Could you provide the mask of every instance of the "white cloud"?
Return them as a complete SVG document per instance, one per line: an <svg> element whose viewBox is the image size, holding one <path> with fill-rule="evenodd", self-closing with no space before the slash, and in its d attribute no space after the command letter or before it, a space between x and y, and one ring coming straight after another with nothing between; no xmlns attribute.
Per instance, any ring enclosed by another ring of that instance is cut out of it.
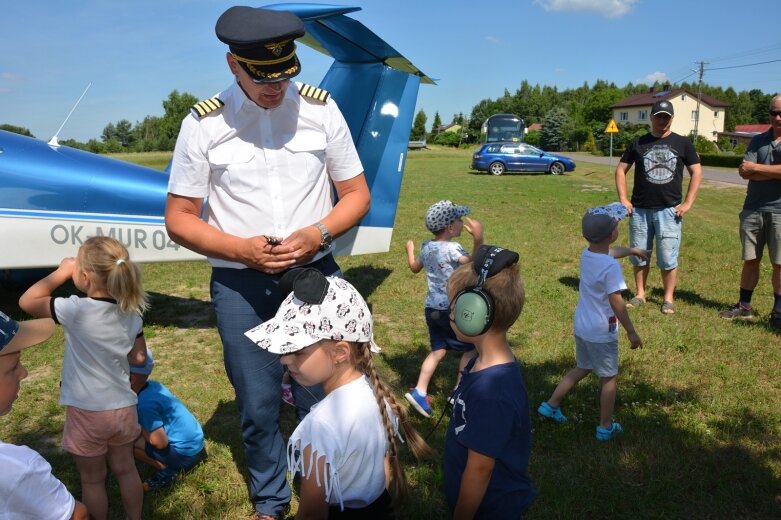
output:
<svg viewBox="0 0 781 520"><path fill-rule="evenodd" d="M636 81L636 83L641 83L649 85L653 85L656 82L664 83L665 82L670 82L669 77L663 72L656 71Z"/></svg>
<svg viewBox="0 0 781 520"><path fill-rule="evenodd" d="M500 44L500 40L497 38L493 36L486 36L485 39L488 43L496 45Z"/></svg>
<svg viewBox="0 0 781 520"><path fill-rule="evenodd" d="M542 6L546 11L585 11L597 13L608 18L620 18L629 12L638 0L533 0L535 4Z"/></svg>

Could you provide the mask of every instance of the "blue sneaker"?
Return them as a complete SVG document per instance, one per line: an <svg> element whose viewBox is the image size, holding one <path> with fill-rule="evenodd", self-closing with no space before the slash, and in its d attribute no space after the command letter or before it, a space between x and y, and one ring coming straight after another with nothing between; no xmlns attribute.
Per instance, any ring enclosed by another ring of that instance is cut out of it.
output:
<svg viewBox="0 0 781 520"><path fill-rule="evenodd" d="M596 439L599 441L606 441L610 440L614 437L623 432L622 426L617 422L612 422L610 429L606 429L599 426L596 427Z"/></svg>
<svg viewBox="0 0 781 520"><path fill-rule="evenodd" d="M428 395L424 396L420 395L416 388L411 388L410 391L405 394L405 398L409 401L413 408L425 417L430 418L433 410L431 409Z"/></svg>
<svg viewBox="0 0 781 520"><path fill-rule="evenodd" d="M553 407L546 401L541 403L537 410L540 415L562 424L566 423L568 420L566 416L562 413L559 407Z"/></svg>

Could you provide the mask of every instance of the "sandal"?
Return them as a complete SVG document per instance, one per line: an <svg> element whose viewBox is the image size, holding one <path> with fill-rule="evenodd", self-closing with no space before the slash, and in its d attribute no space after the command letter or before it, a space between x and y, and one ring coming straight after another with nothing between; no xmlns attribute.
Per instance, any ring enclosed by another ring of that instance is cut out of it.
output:
<svg viewBox="0 0 781 520"><path fill-rule="evenodd" d="M674 303L667 301L666 301L662 304L661 308L661 312L664 314L669 315L676 313L676 309Z"/></svg>
<svg viewBox="0 0 781 520"><path fill-rule="evenodd" d="M628 301L626 305L627 308L636 308L646 303L645 300L642 299L638 297L634 297Z"/></svg>

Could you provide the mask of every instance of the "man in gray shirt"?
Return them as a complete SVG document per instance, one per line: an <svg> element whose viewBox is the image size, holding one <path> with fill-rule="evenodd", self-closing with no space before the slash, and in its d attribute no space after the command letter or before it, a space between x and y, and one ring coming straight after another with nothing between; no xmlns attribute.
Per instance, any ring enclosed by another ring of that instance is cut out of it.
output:
<svg viewBox="0 0 781 520"><path fill-rule="evenodd" d="M771 128L766 132L752 138L739 170L740 177L749 180L746 198L740 216L740 235L742 243L742 257L744 261L741 276L739 301L734 307L720 312L720 317L727 319L750 319L754 317L751 299L759 278L760 265L764 247L767 246L772 266L772 285L774 293L774 303L769 320L771 327L781 330L781 93L772 98L769 111Z"/></svg>

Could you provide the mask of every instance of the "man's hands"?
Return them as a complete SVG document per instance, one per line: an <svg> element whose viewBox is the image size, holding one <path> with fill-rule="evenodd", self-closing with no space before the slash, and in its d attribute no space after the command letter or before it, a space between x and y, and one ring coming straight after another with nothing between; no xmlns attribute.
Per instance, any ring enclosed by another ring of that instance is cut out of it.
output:
<svg viewBox="0 0 781 520"><path fill-rule="evenodd" d="M270 237L262 235L248 238L243 240L241 255L241 261L247 266L268 274L277 274L295 265L306 263L320 250L321 232L314 226L308 226L294 232L286 238Z"/></svg>

